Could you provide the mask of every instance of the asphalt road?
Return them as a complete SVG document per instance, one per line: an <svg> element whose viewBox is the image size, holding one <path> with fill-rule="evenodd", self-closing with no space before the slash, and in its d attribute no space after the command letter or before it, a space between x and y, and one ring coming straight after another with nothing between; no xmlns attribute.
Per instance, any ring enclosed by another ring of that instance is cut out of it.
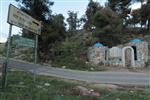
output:
<svg viewBox="0 0 150 100"><path fill-rule="evenodd" d="M19 61L11 59L8 64L10 69L13 68L20 69L25 71L29 71L39 75L53 76L56 77L70 79L76 80L83 81L90 83L110 84L125 85L135 85L146 86L150 85L150 73L146 73L130 72L107 72L109 71L103 72L95 72L79 71L64 69L49 67L50 66L45 66L37 64L27 63L28 62ZM4 61L4 59L2 58L0 58L0 63L1 65Z"/></svg>

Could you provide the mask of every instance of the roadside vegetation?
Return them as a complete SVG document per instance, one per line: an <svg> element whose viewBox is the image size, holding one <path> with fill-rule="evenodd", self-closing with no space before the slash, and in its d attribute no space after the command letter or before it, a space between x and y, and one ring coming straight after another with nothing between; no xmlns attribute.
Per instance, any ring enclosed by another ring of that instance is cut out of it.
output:
<svg viewBox="0 0 150 100"><path fill-rule="evenodd" d="M91 88L87 86L89 85L84 84L83 86L83 82L76 82L69 80L71 81L65 81L62 79L55 78L51 77L41 76L36 76L35 81L33 75L34 74L24 72L22 71L13 71L8 74L8 85L6 89L4 90L0 89L0 100L149 100L150 98L150 92L148 88L144 89L144 88L137 89L139 88L134 88L114 89L109 89ZM76 87L80 87L78 86L91 89L96 92L97 92L98 95L87 95L81 93L83 92L77 92Z"/></svg>
<svg viewBox="0 0 150 100"><path fill-rule="evenodd" d="M66 18L61 14L53 14L52 8L55 2L48 0L29 0L15 0L18 5L18 8L25 12L37 20L42 21L42 25L41 34L38 40L38 63L40 64L67 69L81 70L88 71L105 71L111 69L107 67L91 65L87 59L87 51L89 47L93 46L96 42L100 42L104 45L110 47L125 43L129 41L134 38L138 38L145 41L150 42L150 0L145 1L143 0L106 0L108 1L103 7L99 2L95 2L95 0L89 0L87 7L83 16L79 18L77 12L71 11L68 8L68 18ZM51 77L35 75L35 77L32 73L20 71L10 71L8 75L8 87L4 90L0 89L0 100L150 100L150 89L146 87L138 88L136 87L116 89L107 88L105 89L88 87L90 86L86 83L82 82L75 82L71 80L66 81L62 79ZM34 62L34 49L32 48L17 46L12 45L10 57L16 59ZM34 35L29 32L28 30L22 29L20 33L18 33L20 36L31 39L35 39ZM0 57L5 56L7 41L6 44L0 44ZM77 89L89 90L96 93L94 95L90 94L86 95ZM130 6L136 3L141 3L141 8L132 10ZM2 79L0 75L0 87Z"/></svg>
<svg viewBox="0 0 150 100"><path fill-rule="evenodd" d="M19 8L36 19L42 21L42 27L41 34L39 38L38 49L38 63L42 64L51 65L49 66L64 68L80 70L97 71L108 70L103 66L97 66L89 64L87 58L87 51L89 47L94 45L94 43L99 42L106 46L111 47L116 45L125 43L129 42L132 38L137 38L148 41L150 45L150 34L149 36L150 28L150 17L149 13L150 9L150 1L145 2L138 0L126 0L122 1L118 0L108 0L105 6L101 6L100 2L94 2L93 0L89 0L86 10L82 17L79 18L77 12L71 11L68 8L68 18L67 18L61 14L52 14L52 10L51 8L56 3L48 0L34 0L34 3L30 0L14 0L19 4ZM32 48L17 46L12 46L11 53L10 57L21 60L29 61L30 62L34 62L34 49ZM35 39L34 35L30 32L24 29L17 34L26 38ZM0 44L0 56L4 56L6 51L5 44ZM139 3L143 4L141 8L134 10L132 10L130 6L135 3ZM66 22L65 21L66 18Z"/></svg>
<svg viewBox="0 0 150 100"><path fill-rule="evenodd" d="M5 47L5 43L0 43L0 56L4 56Z"/></svg>
<svg viewBox="0 0 150 100"><path fill-rule="evenodd" d="M140 0L122 0L124 1L118 0L108 0L104 7L98 2L92 1L94 0L90 0L84 13L79 19L78 13L73 11L68 10L68 17L64 16L61 14L53 14L52 7L56 3L48 0L34 0L34 2L27 0L15 0L19 4L20 9L38 20L42 21L42 27L41 34L39 38L38 51L38 63L50 65L54 67L58 67L71 69L84 70L106 70L106 68L102 66L94 66L90 65L87 61L87 49L91 46L93 46L95 42L100 42L104 45L111 47L120 44L126 43L134 38L138 38L142 40L145 40L149 42L150 23L149 11L150 1L144 2ZM13 58L25 60L32 62L34 59L33 50L30 49L23 52L22 56L21 53L12 54ZM24 37L32 39L36 38L28 31L24 29L19 33ZM131 9L131 5L136 3L141 3L142 7L138 9ZM20 50L18 48L14 50ZM20 57L13 57L18 56Z"/></svg>

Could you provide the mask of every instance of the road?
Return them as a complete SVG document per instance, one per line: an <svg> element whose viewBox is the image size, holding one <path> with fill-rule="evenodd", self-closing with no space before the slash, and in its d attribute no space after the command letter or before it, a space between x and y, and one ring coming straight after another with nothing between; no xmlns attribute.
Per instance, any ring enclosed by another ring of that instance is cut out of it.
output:
<svg viewBox="0 0 150 100"><path fill-rule="evenodd" d="M61 78L77 80L82 81L84 81L88 83L109 84L126 85L133 85L148 86L150 83L149 84L150 75L149 73L145 73L129 72L107 72L95 72L79 71L64 69L51 67L42 65L29 63L21 61L19 61L11 59L9 62L9 68L13 68L20 69L25 71L29 71L34 73L40 75L52 76ZM4 61L4 59L0 58L0 63L1 65Z"/></svg>

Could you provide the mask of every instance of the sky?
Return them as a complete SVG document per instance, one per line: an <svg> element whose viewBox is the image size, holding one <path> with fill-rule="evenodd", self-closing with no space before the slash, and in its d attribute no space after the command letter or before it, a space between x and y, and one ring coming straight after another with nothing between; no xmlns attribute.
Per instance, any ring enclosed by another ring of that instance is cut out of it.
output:
<svg viewBox="0 0 150 100"><path fill-rule="evenodd" d="M52 14L60 14L60 13L64 15L66 19L68 16L67 12L70 11L68 10L76 12L78 13L78 17L80 17L85 14L85 10L86 10L89 0L52 0L50 1L54 1L54 5L51 8L52 10ZM12 4L16 6L17 8L18 4L15 0L0 0L0 42L6 42L8 36L9 30L9 23L8 25L7 20L8 10L9 4ZM13 26L12 31L12 35L14 34L18 34L19 31L21 31L21 29L15 26ZM137 4L132 5L132 9L135 9L140 7L140 3L135 3ZM107 0L94 0L100 3L102 5L104 5L105 4Z"/></svg>

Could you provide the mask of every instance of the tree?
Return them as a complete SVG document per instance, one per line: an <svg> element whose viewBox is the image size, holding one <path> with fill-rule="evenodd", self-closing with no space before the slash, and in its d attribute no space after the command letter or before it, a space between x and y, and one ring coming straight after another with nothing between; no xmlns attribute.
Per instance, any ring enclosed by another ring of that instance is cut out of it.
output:
<svg viewBox="0 0 150 100"><path fill-rule="evenodd" d="M150 29L150 2L148 2L142 6L141 11L141 20L144 25L145 23L145 27L146 25L147 29Z"/></svg>
<svg viewBox="0 0 150 100"><path fill-rule="evenodd" d="M22 10L38 20L45 22L47 22L49 17L50 17L52 10L51 12L50 6L51 6L55 3L48 0L15 0L20 3L19 4L19 5Z"/></svg>
<svg viewBox="0 0 150 100"><path fill-rule="evenodd" d="M50 6L51 7L54 3L48 0L16 0L20 5L20 9L27 13L36 19L40 21L42 21L42 25L41 34L39 38L39 42L38 47L39 45L38 51L39 49L40 58L45 59L47 59L51 57L49 54L49 51L52 46L52 44L56 42L56 41L60 41L64 39L65 37L65 33L66 31L65 26L64 19L63 15L59 14L58 15L54 15L50 14L52 13ZM23 30L23 35L26 37L32 37L33 39L33 36L31 36L30 32L26 30Z"/></svg>
<svg viewBox="0 0 150 100"><path fill-rule="evenodd" d="M136 24L140 23L141 19L141 9L135 9L137 10L133 10L131 14L132 18L129 20L128 19L129 22L127 23L132 24L134 25L134 28Z"/></svg>
<svg viewBox="0 0 150 100"><path fill-rule="evenodd" d="M141 27L141 29L143 25L148 29L150 29L150 12L149 14L150 10L150 0L133 0L133 2L140 2L141 3L140 14L139 12L140 16ZM144 2L145 2L145 3L144 4ZM135 16L134 15L134 17L135 17Z"/></svg>
<svg viewBox="0 0 150 100"><path fill-rule="evenodd" d="M127 24L128 17L129 18L128 14L130 14L131 9L129 7L131 4L131 0L108 0L108 5L113 11L117 12L124 21L123 20L123 25L126 26L127 26L128 22Z"/></svg>
<svg viewBox="0 0 150 100"><path fill-rule="evenodd" d="M54 27L55 31L61 32L59 33L65 33L66 29L65 27L66 25L64 21L65 18L64 17L62 14L55 14L57 15L52 15L52 26L55 27L55 29ZM64 34L62 34L62 35L63 35Z"/></svg>
<svg viewBox="0 0 150 100"><path fill-rule="evenodd" d="M105 7L101 9L102 10L97 11L95 15L94 16L94 23L95 29L93 33L93 36L97 38L96 39L104 44L110 46L118 44L116 43L121 43L118 41L120 41L118 37L122 29L122 20L118 14L110 9L109 7Z"/></svg>
<svg viewBox="0 0 150 100"><path fill-rule="evenodd" d="M42 26L46 27L44 26L45 24L43 23L48 23L51 21L49 20L51 16L51 12L52 12L50 8L50 5L51 7L54 3L48 0L16 0L19 4L20 9L34 18L40 21L42 21ZM34 38L32 34L28 34L32 32L30 32L27 30L23 29L23 36L25 37ZM43 32L44 31L40 32L43 33Z"/></svg>
<svg viewBox="0 0 150 100"><path fill-rule="evenodd" d="M120 27L122 23L122 20L121 19L116 12L112 11L109 7L105 7L101 9L102 10L97 11L95 15L94 16L94 26L99 29L101 29L105 31L114 32L116 32L120 29L122 28Z"/></svg>
<svg viewBox="0 0 150 100"><path fill-rule="evenodd" d="M148 22L147 29L150 29L150 12L149 14L150 10L150 0L148 0L147 3L147 7L148 7L147 11L148 17Z"/></svg>
<svg viewBox="0 0 150 100"><path fill-rule="evenodd" d="M77 27L78 20L77 17L77 13L72 11L68 11L69 18L68 16L67 21L69 25L69 31L71 32L76 31Z"/></svg>
<svg viewBox="0 0 150 100"><path fill-rule="evenodd" d="M92 29L94 26L94 19L93 21L94 16L99 9L101 9L101 5L100 7L99 3L95 2L92 0L90 0L90 1L87 8L86 13L86 21L84 27L84 28L88 30L92 30Z"/></svg>

